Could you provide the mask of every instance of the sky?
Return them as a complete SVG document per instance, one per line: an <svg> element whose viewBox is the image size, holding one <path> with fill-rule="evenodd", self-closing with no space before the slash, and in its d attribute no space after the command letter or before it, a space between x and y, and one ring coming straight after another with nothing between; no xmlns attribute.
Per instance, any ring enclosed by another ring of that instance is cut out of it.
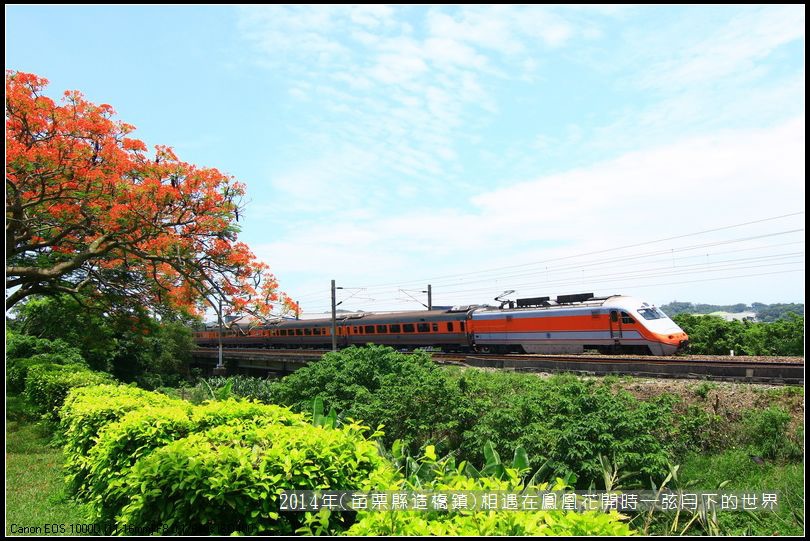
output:
<svg viewBox="0 0 810 541"><path fill-rule="evenodd" d="M508 289L511 299L573 293L628 294L659 305L675 300L707 303L804 302L805 90L805 6L678 7L542 6L172 6L6 6L6 69L34 73L51 81L47 93L56 99L65 89L80 90L91 102L112 104L120 119L137 127L134 136L151 145L171 145L182 160L219 169L245 183L248 190L240 237L274 271L283 289L310 315L330 309L330 279L337 281L339 307L357 310L420 309L431 283L434 305L488 303Z"/></svg>

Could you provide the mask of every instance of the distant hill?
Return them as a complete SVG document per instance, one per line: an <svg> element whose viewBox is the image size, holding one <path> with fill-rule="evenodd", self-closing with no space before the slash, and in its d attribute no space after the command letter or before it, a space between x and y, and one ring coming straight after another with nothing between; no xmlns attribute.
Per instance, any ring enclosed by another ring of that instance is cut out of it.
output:
<svg viewBox="0 0 810 541"><path fill-rule="evenodd" d="M765 322L772 322L786 317L790 312L804 317L804 304L799 303L779 304L767 304L756 302L749 305L742 303L731 305L715 305L673 301L660 307L670 317L680 314L710 314L714 312L725 312L733 314L747 312L754 312L758 321Z"/></svg>

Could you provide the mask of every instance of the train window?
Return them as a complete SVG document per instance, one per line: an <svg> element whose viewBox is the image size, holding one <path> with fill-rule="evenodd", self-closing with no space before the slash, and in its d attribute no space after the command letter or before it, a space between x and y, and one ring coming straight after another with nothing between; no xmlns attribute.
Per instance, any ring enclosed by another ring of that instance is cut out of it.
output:
<svg viewBox="0 0 810 541"><path fill-rule="evenodd" d="M616 311L611 311L610 313L610 317L612 322L617 322L618 320L618 312Z"/></svg>
<svg viewBox="0 0 810 541"><path fill-rule="evenodd" d="M412 324L403 324L403 332L407 333L411 333L414 332L414 325Z"/></svg>
<svg viewBox="0 0 810 541"><path fill-rule="evenodd" d="M595 310L590 312L592 313L591 314L592 318L597 319L601 316L600 315L599 311Z"/></svg>
<svg viewBox="0 0 810 541"><path fill-rule="evenodd" d="M447 322L447 331L449 332L453 332L454 329L453 322Z"/></svg>
<svg viewBox="0 0 810 541"><path fill-rule="evenodd" d="M633 324L635 323L634 319L625 312L621 312L622 319L622 323L627 324Z"/></svg>
<svg viewBox="0 0 810 541"><path fill-rule="evenodd" d="M638 310L638 313L643 317L648 320L653 320L657 319L666 318L667 316L657 308L643 308Z"/></svg>
<svg viewBox="0 0 810 541"><path fill-rule="evenodd" d="M393 325L389 325L389 332L394 333L399 333L400 331L400 325L398 324L391 324Z"/></svg>
<svg viewBox="0 0 810 541"><path fill-rule="evenodd" d="M313 331L313 335L321 335L321 329L319 328L314 328Z"/></svg>
<svg viewBox="0 0 810 541"><path fill-rule="evenodd" d="M295 334L296 336L300 336L303 335L302 329L295 329Z"/></svg>
<svg viewBox="0 0 810 541"><path fill-rule="evenodd" d="M386 327L386 325L377 325L376 328L376 332L379 333L385 333L387 332Z"/></svg>
<svg viewBox="0 0 810 541"><path fill-rule="evenodd" d="M311 329L307 328L305 329L304 330L304 335L308 336L312 335L312 333Z"/></svg>
<svg viewBox="0 0 810 541"><path fill-rule="evenodd" d="M429 324L425 323L420 323L418 324L417 325L417 332L427 333L430 329Z"/></svg>
<svg viewBox="0 0 810 541"><path fill-rule="evenodd" d="M465 329L465 324L462 320L462 322L460 322L460 331L462 331L462 333Z"/></svg>
<svg viewBox="0 0 810 541"><path fill-rule="evenodd" d="M353 328L353 332L354 334L358 334L361 332L359 331L357 326L354 326Z"/></svg>
<svg viewBox="0 0 810 541"><path fill-rule="evenodd" d="M432 331L434 332L438 332L438 324L436 323L432 323Z"/></svg>
<svg viewBox="0 0 810 541"><path fill-rule="evenodd" d="M365 326L365 333L367 334L371 334L375 333L375 327L372 325L369 325Z"/></svg>

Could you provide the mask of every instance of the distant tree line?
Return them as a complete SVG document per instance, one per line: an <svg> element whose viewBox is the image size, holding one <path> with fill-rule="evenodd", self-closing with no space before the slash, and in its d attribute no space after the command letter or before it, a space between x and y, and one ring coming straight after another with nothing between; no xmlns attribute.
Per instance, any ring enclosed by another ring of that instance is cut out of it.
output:
<svg viewBox="0 0 810 541"><path fill-rule="evenodd" d="M680 314L708 314L716 312L727 312L731 313L754 312L758 321L763 322L772 322L789 317L789 313L804 317L804 303L788 303L766 304L754 301L750 306L743 303L739 303L731 305L716 305L674 301L660 307L668 316L673 317Z"/></svg>

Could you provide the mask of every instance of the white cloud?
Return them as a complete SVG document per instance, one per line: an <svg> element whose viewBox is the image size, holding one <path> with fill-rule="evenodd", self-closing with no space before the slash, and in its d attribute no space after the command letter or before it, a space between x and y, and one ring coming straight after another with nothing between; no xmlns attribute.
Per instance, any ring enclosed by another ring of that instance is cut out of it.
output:
<svg viewBox="0 0 810 541"><path fill-rule="evenodd" d="M319 275L311 283L328 282L329 277L313 269L322 269L343 281L361 285L378 282L408 282L421 276L427 277L575 255L773 216L804 208L804 118L796 118L782 125L762 130L726 131L626 154L614 159L475 195L472 211L461 211L464 195L458 201L447 200L444 210L415 210L391 216L340 217L296 231L286 241L258 247L258 252L282 263L277 269L281 275ZM482 302L491 291L528 278L508 278L503 272L459 278L457 286L445 280L444 290L472 288L467 292L447 296L454 302ZM661 302L689 296L696 286L677 282L727 275L709 272L680 275L686 271L678 269L656 280L666 285L649 290ZM590 275L599 276L601 269L556 271L561 280L557 294L582 287L599 289L602 280L591 286ZM701 289L707 301L724 291L738 291L739 281L727 284L709 282L710 294ZM787 278L759 288L769 296L802 282ZM677 249L705 238L666 242L664 249ZM640 278L622 288L640 288L640 295L651 281ZM720 240L746 233L718 233Z"/></svg>
<svg viewBox="0 0 810 541"><path fill-rule="evenodd" d="M651 67L642 82L647 86L668 89L679 89L737 74L745 75L755 68L757 62L763 60L781 46L804 38L805 14L804 6L795 5L749 9L731 18L725 26L686 48L677 51L676 55Z"/></svg>

